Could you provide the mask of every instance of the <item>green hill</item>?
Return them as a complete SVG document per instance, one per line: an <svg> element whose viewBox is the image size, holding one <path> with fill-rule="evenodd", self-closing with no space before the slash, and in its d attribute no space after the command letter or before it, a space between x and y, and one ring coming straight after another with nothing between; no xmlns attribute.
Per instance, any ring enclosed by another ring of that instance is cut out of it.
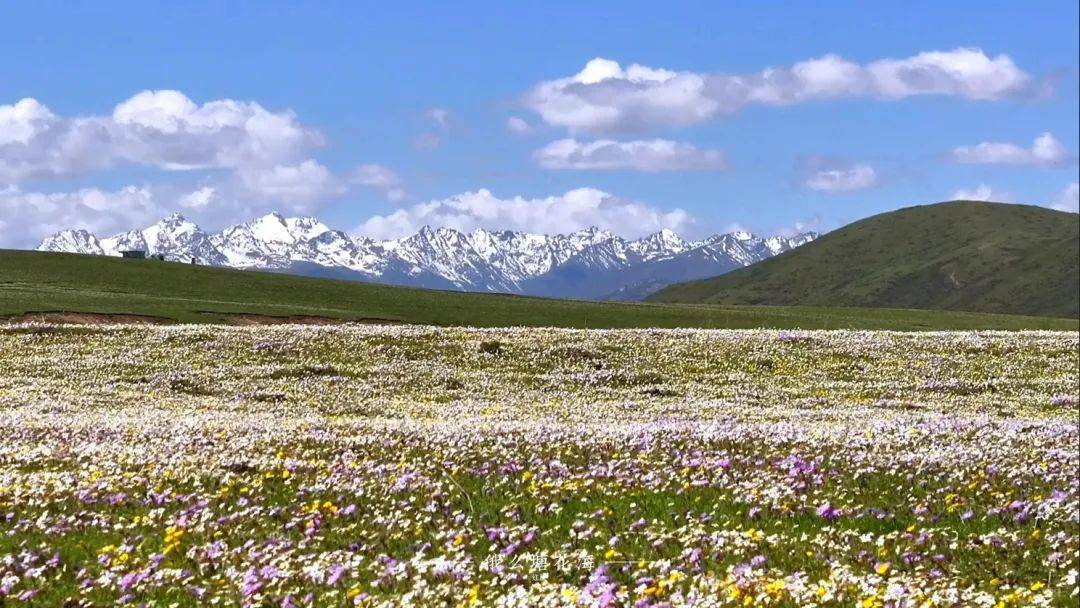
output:
<svg viewBox="0 0 1080 608"><path fill-rule="evenodd" d="M348 320L372 320L445 325L500 326L549 326L606 328L621 327L792 328L938 329L998 328L1003 329L1037 328L1077 330L1078 322L1071 320L932 311L790 307L713 306L592 302L414 289L355 282L206 267L150 260L130 260L100 256L0 250L0 317L25 318L26 313L64 312L148 315L163 321L195 322L246 322L253 319L236 315L266 315L276 317L299 315Z"/></svg>
<svg viewBox="0 0 1080 608"><path fill-rule="evenodd" d="M815 305L938 309L1071 317L1078 317L1080 222L1077 215L1033 206L965 201L955 201L903 209L867 218L827 234L816 241L754 265L714 278L672 285L654 294L649 301L765 305Z"/></svg>

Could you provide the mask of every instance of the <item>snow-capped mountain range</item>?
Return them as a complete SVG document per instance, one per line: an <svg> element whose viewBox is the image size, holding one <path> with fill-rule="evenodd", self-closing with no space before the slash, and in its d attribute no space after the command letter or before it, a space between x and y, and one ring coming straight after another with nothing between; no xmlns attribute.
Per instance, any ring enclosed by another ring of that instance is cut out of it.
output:
<svg viewBox="0 0 1080 608"><path fill-rule="evenodd" d="M377 241L334 230L314 217L286 217L274 212L246 223L209 234L177 213L151 226L101 239L86 230L64 230L44 239L37 250L118 256L124 250L139 250L171 260L245 269L258 269L413 286L562 297L640 299L669 283L718 275L791 249L817 238L816 232L761 238L747 232L719 234L700 241L686 241L667 229L637 240L628 240L594 227L568 234L547 235L478 229L466 234L450 228L422 228L417 234L398 240Z"/></svg>

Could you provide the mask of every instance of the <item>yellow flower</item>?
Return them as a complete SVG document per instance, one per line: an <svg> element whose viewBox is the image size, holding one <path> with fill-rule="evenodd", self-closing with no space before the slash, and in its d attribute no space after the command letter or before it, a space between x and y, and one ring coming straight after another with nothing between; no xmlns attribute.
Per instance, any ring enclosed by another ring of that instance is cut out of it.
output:
<svg viewBox="0 0 1080 608"><path fill-rule="evenodd" d="M879 562L875 567L875 572L880 575L885 575L889 571L890 567L890 563L886 562Z"/></svg>
<svg viewBox="0 0 1080 608"><path fill-rule="evenodd" d="M480 584L476 584L471 587L467 597L467 604L471 606L479 603L480 588Z"/></svg>

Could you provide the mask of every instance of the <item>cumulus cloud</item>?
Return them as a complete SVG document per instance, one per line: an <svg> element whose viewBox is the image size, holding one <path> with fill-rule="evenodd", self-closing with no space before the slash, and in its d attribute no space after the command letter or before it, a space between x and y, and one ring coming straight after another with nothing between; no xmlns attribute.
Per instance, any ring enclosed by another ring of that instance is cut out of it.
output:
<svg viewBox="0 0 1080 608"><path fill-rule="evenodd" d="M58 193L24 192L13 186L0 190L0 244L6 247L27 248L36 247L42 238L64 229L86 229L100 235L109 234L155 221L163 215L164 209L150 188L130 186L113 191L90 188Z"/></svg>
<svg viewBox="0 0 1080 608"><path fill-rule="evenodd" d="M35 99L25 98L11 105L0 105L0 145L15 143L26 144L35 134L40 127L54 118L53 114Z"/></svg>
<svg viewBox="0 0 1080 608"><path fill-rule="evenodd" d="M1057 194L1051 205L1053 209L1075 213L1080 212L1080 183L1076 182L1072 182Z"/></svg>
<svg viewBox="0 0 1080 608"><path fill-rule="evenodd" d="M749 104L784 105L847 97L898 99L919 95L946 95L981 100L994 100L1029 92L1033 80L1006 55L991 57L977 48L961 48L950 51L931 51L900 59L884 59L865 64L854 63L834 54L799 62L789 67L773 67L754 74L713 74L652 68L636 64L624 68L617 62L602 58L593 59L576 75L538 83L524 98L525 105L539 114L546 123L566 128L573 133L605 133L638 131L695 124L735 111Z"/></svg>
<svg viewBox="0 0 1080 608"><path fill-rule="evenodd" d="M954 192L952 196L952 200L990 201L996 202L1007 202L1011 201L1010 193L997 191L985 184L981 184L972 189L960 189Z"/></svg>
<svg viewBox="0 0 1080 608"><path fill-rule="evenodd" d="M464 232L478 228L519 230L542 233L566 233L594 226L628 236L638 236L666 228L683 232L695 222L682 208L666 211L638 202L626 200L594 188L579 188L558 196L530 199L519 197L501 199L485 189L464 193L445 199L417 204L386 215L372 217L358 227L357 232L376 239L398 238L412 234L425 225L454 228Z"/></svg>
<svg viewBox="0 0 1080 608"><path fill-rule="evenodd" d="M0 246L31 246L58 229L85 228L103 235L153 222L178 209L211 229L272 210L294 213L316 213L326 202L358 187L375 187L391 200L399 200L405 195L401 178L381 165L364 165L344 175L336 174L306 154L324 141L320 132L301 124L290 111L272 112L253 102L225 99L198 104L176 90L143 91L116 105L109 115L67 117L58 115L31 97L0 108ZM225 169L202 178L196 188L178 179L112 191L90 188L67 192L29 191L24 184L30 180L72 176L126 165L148 166L167 171Z"/></svg>
<svg viewBox="0 0 1080 608"><path fill-rule="evenodd" d="M997 164L1059 166L1069 163L1071 159L1069 154L1062 144L1050 133L1046 132L1036 138L1029 149L1012 143L984 142L970 146L959 146L952 151L951 158L956 162L968 164Z"/></svg>
<svg viewBox="0 0 1080 608"><path fill-rule="evenodd" d="M237 171L239 181L250 194L287 205L289 210L300 213L312 212L318 203L343 195L355 186L367 187L379 190L387 200L398 202L406 197L403 180L392 170L382 165L373 163L360 165L340 176L334 174L324 166L313 160L307 160L295 165L282 165Z"/></svg>
<svg viewBox="0 0 1080 608"><path fill-rule="evenodd" d="M181 195L178 200L178 204L185 209L206 209L221 198L216 187L206 186L191 192Z"/></svg>
<svg viewBox="0 0 1080 608"><path fill-rule="evenodd" d="M0 105L0 182L15 183L31 179L64 176L126 164L147 165L170 170L213 168L232 169L297 162L314 147L322 143L322 136L315 130L300 124L290 111L272 112L255 103L228 99L212 101L199 105L178 91L142 91L117 105L109 116L65 117L56 115L37 100L27 98L10 105Z"/></svg>
<svg viewBox="0 0 1080 608"><path fill-rule="evenodd" d="M815 191L831 193L849 192L874 187L880 182L876 170L868 164L850 164L838 166L821 166L821 162L815 162L810 165L818 165L810 170L805 180L805 186Z"/></svg>
<svg viewBox="0 0 1080 608"><path fill-rule="evenodd" d="M344 193L345 189L341 182L324 166L310 159L294 165L277 165L268 167L246 168L238 171L237 175L241 184L252 194L258 197L275 201L287 207L289 211L302 213L310 211L315 203Z"/></svg>
<svg viewBox="0 0 1080 608"><path fill-rule="evenodd" d="M720 150L700 149L691 144L661 139L634 141L599 140L588 142L580 142L574 139L562 139L551 143L534 153L534 158L542 167L552 169L617 170L623 169L645 172L686 171L716 171L724 169L726 164L724 155Z"/></svg>

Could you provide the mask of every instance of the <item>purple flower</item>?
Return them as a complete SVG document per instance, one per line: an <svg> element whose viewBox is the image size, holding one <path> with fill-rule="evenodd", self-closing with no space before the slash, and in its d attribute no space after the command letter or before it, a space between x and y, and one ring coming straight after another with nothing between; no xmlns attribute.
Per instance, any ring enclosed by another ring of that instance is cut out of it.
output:
<svg viewBox="0 0 1080 608"><path fill-rule="evenodd" d="M327 585L333 586L342 578L345 572L345 566L337 564L330 568L327 580Z"/></svg>
<svg viewBox="0 0 1080 608"><path fill-rule="evenodd" d="M125 591L137 583L139 579L139 576L137 572L130 572L121 577L119 584L121 590Z"/></svg>
<svg viewBox="0 0 1080 608"><path fill-rule="evenodd" d="M833 507L829 502L824 502L816 510L817 515L826 520L831 521L837 519L840 514L839 510Z"/></svg>

